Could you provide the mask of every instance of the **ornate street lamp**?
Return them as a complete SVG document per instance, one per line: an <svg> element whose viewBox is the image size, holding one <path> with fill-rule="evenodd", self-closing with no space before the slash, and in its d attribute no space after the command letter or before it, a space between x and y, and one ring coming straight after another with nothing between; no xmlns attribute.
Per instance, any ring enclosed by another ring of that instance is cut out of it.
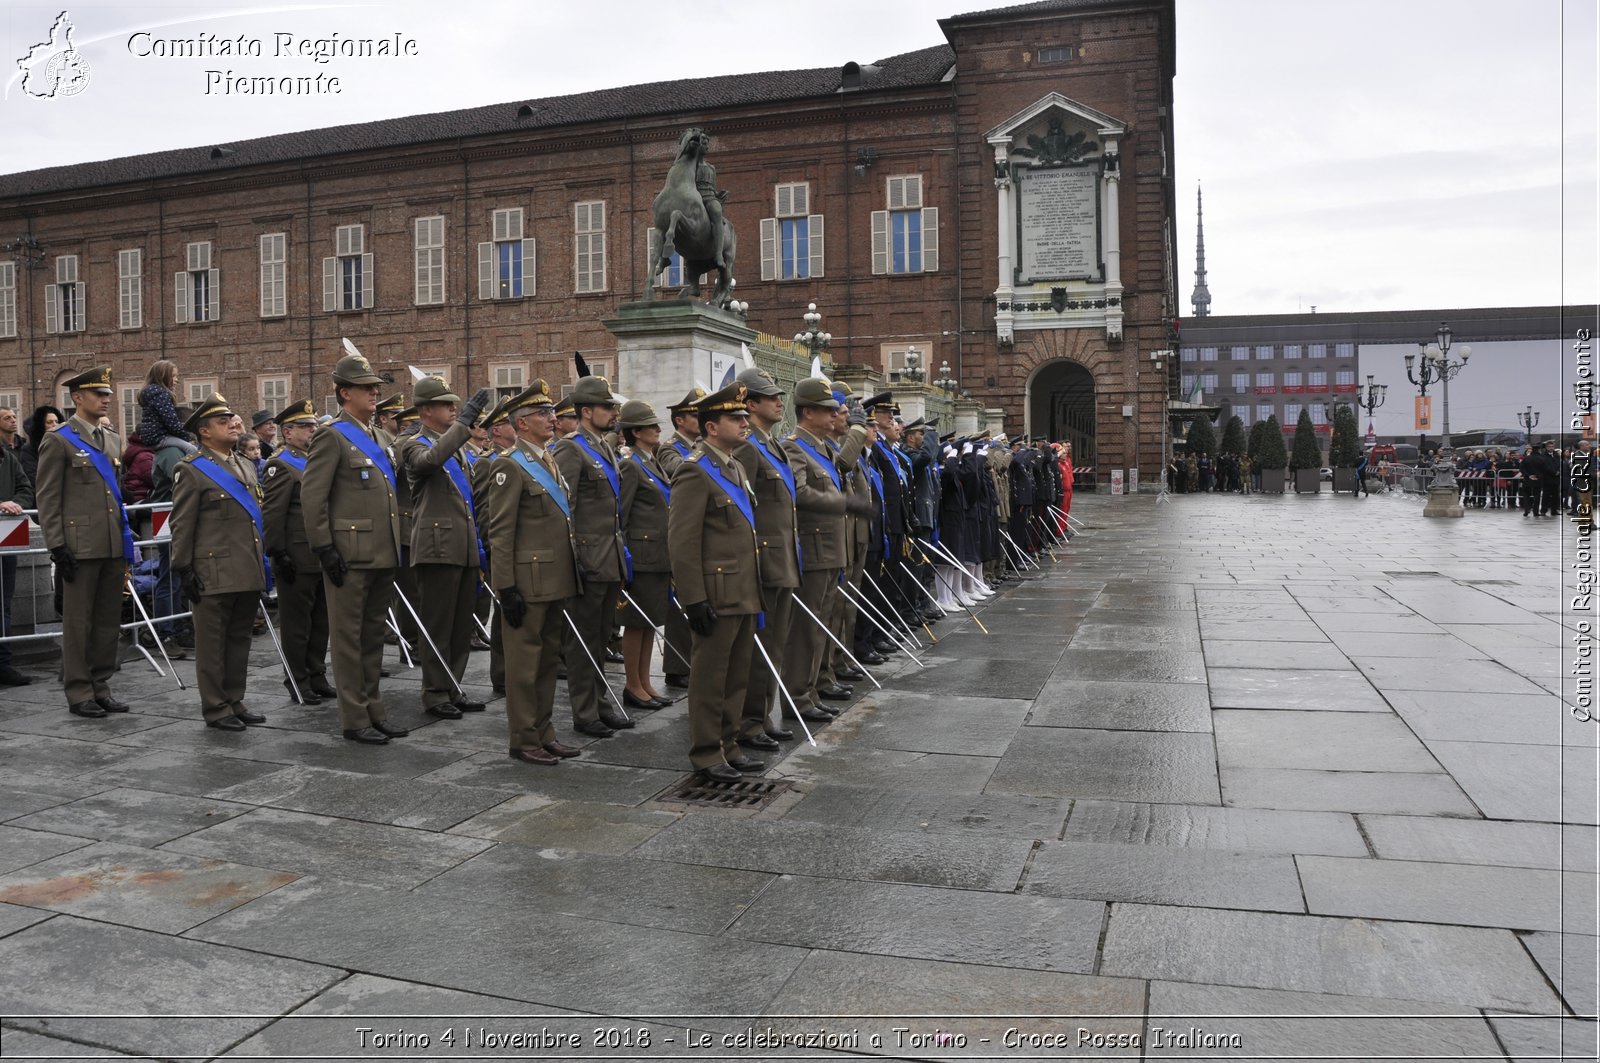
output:
<svg viewBox="0 0 1600 1063"><path fill-rule="evenodd" d="M959 386L959 381L955 379L948 360L941 362L939 377L932 381L933 385L949 392L954 392Z"/></svg>
<svg viewBox="0 0 1600 1063"><path fill-rule="evenodd" d="M1530 438L1534 428L1539 424L1540 414L1529 405L1525 411L1517 414L1518 421Z"/></svg>
<svg viewBox="0 0 1600 1063"><path fill-rule="evenodd" d="M1442 323L1436 334L1434 343L1419 343L1421 363L1414 375L1413 370L1417 355L1406 355L1405 360L1408 379L1420 388L1420 393L1425 396L1428 384L1437 381L1441 383L1443 396L1443 431L1439 459L1435 465L1435 476L1429 488L1429 501L1424 510L1424 516L1458 517L1463 515L1453 471L1453 462L1444 457L1451 448L1449 417L1448 384L1466 365L1471 353L1471 346L1463 345L1459 348L1460 361L1451 361L1452 333L1447 323Z"/></svg>
<svg viewBox="0 0 1600 1063"><path fill-rule="evenodd" d="M1459 362L1450 360L1452 333L1447 323L1442 323L1436 335L1436 343L1423 347L1423 357L1432 361L1434 374L1442 383L1443 415L1443 436L1442 449L1451 449L1448 383L1465 368L1472 351L1470 346L1464 344L1459 348L1460 358Z"/></svg>
<svg viewBox="0 0 1600 1063"><path fill-rule="evenodd" d="M926 371L921 365L921 353L918 348L913 345L906 350L904 357L904 366L900 374L902 378L909 382L920 384L925 377Z"/></svg>
<svg viewBox="0 0 1600 1063"><path fill-rule="evenodd" d="M817 310L815 302L809 303L803 318L806 327L804 331L797 333L793 339L796 344L806 347L814 360L831 345L832 334L821 329L822 314Z"/></svg>

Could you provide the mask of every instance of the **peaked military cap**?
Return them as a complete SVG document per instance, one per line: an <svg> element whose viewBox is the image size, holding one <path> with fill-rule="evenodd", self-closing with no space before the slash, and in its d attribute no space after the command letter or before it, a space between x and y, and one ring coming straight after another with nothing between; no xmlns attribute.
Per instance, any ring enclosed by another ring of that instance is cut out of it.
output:
<svg viewBox="0 0 1600 1063"><path fill-rule="evenodd" d="M900 407L894 403L892 391L886 391L871 396L862 401L862 407L872 412L884 411L896 416L900 413Z"/></svg>
<svg viewBox="0 0 1600 1063"><path fill-rule="evenodd" d="M262 409L255 412L252 417L252 429L258 429L268 423L274 422L274 415L268 410Z"/></svg>
<svg viewBox="0 0 1600 1063"><path fill-rule="evenodd" d="M744 385L750 395L769 397L781 396L785 394L784 390L780 387L765 373L758 368L752 367L739 373L735 380Z"/></svg>
<svg viewBox="0 0 1600 1063"><path fill-rule="evenodd" d="M399 410L394 414L397 424L404 425L406 422L416 420L419 416L417 409L413 406Z"/></svg>
<svg viewBox="0 0 1600 1063"><path fill-rule="evenodd" d="M579 379L573 387L569 397L574 407L581 405L621 405L619 398L614 395L606 378L598 376L588 376Z"/></svg>
<svg viewBox="0 0 1600 1063"><path fill-rule="evenodd" d="M919 417L912 422L904 426L904 430L907 434L913 431L924 431L929 427L925 420Z"/></svg>
<svg viewBox="0 0 1600 1063"><path fill-rule="evenodd" d="M490 429L506 420L510 404L513 399L503 399L486 414L481 424L485 429Z"/></svg>
<svg viewBox="0 0 1600 1063"><path fill-rule="evenodd" d="M502 403L500 411L502 417L511 418L524 409L541 406L554 406L554 401L549 393L546 379L537 378L524 391Z"/></svg>
<svg viewBox="0 0 1600 1063"><path fill-rule="evenodd" d="M623 404L617 425L618 429L630 428L635 429L660 426L660 418L650 404L642 400L634 400Z"/></svg>
<svg viewBox="0 0 1600 1063"><path fill-rule="evenodd" d="M439 376L429 375L415 382L412 394L412 406L417 407L429 403L458 403L462 400L452 392L448 384Z"/></svg>
<svg viewBox="0 0 1600 1063"><path fill-rule="evenodd" d="M374 372L368 360L361 354L349 354L337 361L333 370L333 378L336 384L355 386L381 385L385 381Z"/></svg>
<svg viewBox="0 0 1600 1063"><path fill-rule="evenodd" d="M557 418L565 417L576 418L577 416L575 407L570 395L563 398L555 407L555 414Z"/></svg>
<svg viewBox="0 0 1600 1063"><path fill-rule="evenodd" d="M397 415L405 406L405 400L403 394L397 393L378 402L374 411L379 415Z"/></svg>
<svg viewBox="0 0 1600 1063"><path fill-rule="evenodd" d="M745 402L747 390L744 385L735 381L726 387L702 398L696 406L695 411L702 415L747 415L748 411Z"/></svg>
<svg viewBox="0 0 1600 1063"><path fill-rule="evenodd" d="M110 394L113 390L111 366L107 365L91 369L63 382L63 386L69 393L75 391L89 391Z"/></svg>
<svg viewBox="0 0 1600 1063"><path fill-rule="evenodd" d="M668 407L670 413L677 415L694 412L694 408L707 396L707 392L704 388L697 384L678 402Z"/></svg>
<svg viewBox="0 0 1600 1063"><path fill-rule="evenodd" d="M793 396L793 403L797 408L812 407L832 410L838 409L841 404L835 395L832 383L824 377L811 377L797 383Z"/></svg>
<svg viewBox="0 0 1600 1063"><path fill-rule="evenodd" d="M197 433L199 425L210 418L218 416L233 416L233 412L229 407L227 401L219 394L213 393L209 398L197 404L187 418L184 424L185 430L191 433Z"/></svg>
<svg viewBox="0 0 1600 1063"><path fill-rule="evenodd" d="M272 419L275 423L284 426L303 421L317 421L317 415L312 401L308 399L299 401L288 405Z"/></svg>

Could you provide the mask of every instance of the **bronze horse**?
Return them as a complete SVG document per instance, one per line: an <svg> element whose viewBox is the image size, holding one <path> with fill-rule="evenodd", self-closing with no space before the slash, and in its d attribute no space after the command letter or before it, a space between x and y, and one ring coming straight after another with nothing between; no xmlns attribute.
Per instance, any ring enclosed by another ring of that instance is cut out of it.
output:
<svg viewBox="0 0 1600 1063"><path fill-rule="evenodd" d="M715 269L719 277L709 302L722 309L732 298L736 237L731 221L723 217L723 264L717 264L712 218L700 189L702 176L708 189L715 189L715 172L704 160L710 138L699 128L689 128L680 136L677 154L663 187L653 202L657 255L648 265L644 300L651 300L656 279L669 264L675 251L682 258L685 283L679 297L698 298L701 294L700 276Z"/></svg>

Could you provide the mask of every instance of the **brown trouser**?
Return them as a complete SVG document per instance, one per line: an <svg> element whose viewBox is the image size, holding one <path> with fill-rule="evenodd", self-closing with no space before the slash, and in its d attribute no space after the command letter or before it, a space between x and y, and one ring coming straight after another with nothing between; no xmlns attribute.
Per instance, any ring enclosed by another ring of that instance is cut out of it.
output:
<svg viewBox="0 0 1600 1063"><path fill-rule="evenodd" d="M853 598L862 585L867 556L867 547L852 543L849 563L843 576L850 587L850 594L835 588L833 612L830 616L829 628L842 645L849 646L853 644L858 608ZM817 677L818 686L841 685L835 673L835 668L849 665L848 659L833 641L826 639Z"/></svg>
<svg viewBox="0 0 1600 1063"><path fill-rule="evenodd" d="M603 668L604 652L617 616L616 606L620 596L620 582L586 582L583 596L570 601L567 611L579 631L577 636L564 618L557 617L564 629L562 644L574 726L598 722L601 703L608 700L606 686L596 671L597 664Z"/></svg>
<svg viewBox="0 0 1600 1063"><path fill-rule="evenodd" d="M749 680L739 727L739 737L752 738L764 734L772 725L770 714L772 700L778 689L778 681L759 649L752 647ZM755 636L766 651L772 665L782 669L794 614L798 611L794 605L796 589L764 586L762 590L764 626L757 631Z"/></svg>
<svg viewBox="0 0 1600 1063"><path fill-rule="evenodd" d="M552 714L561 648L566 625L562 612L569 599L527 604L526 613L520 628L502 624L498 630L511 666L506 687L506 708L510 751L538 749L557 740Z"/></svg>
<svg viewBox="0 0 1600 1063"><path fill-rule="evenodd" d="M754 650L755 614L719 615L710 635L693 634L688 709L691 742L690 765L697 770L724 763L738 756L737 737L749 676L749 663Z"/></svg>
<svg viewBox="0 0 1600 1063"><path fill-rule="evenodd" d="M388 612L393 598L395 569L348 569L340 587L326 586L330 629L331 654L343 730L357 730L385 720L386 712L380 690L381 670Z"/></svg>
<svg viewBox="0 0 1600 1063"><path fill-rule="evenodd" d="M841 570L837 568L825 569L808 568L803 572L792 618L791 636L787 644L781 666L790 694L798 708L819 707L820 703L817 693L817 677L822 664L825 648L832 645L817 622L800 608L801 603L825 623L834 608L833 599L839 594L837 583Z"/></svg>
<svg viewBox="0 0 1600 1063"><path fill-rule="evenodd" d="M307 692L306 685L311 678L326 678L326 662L329 638L327 601L323 581L318 570L296 570L293 582L285 580L282 567L274 564L278 602L279 633L283 651L296 682L303 694Z"/></svg>
<svg viewBox="0 0 1600 1063"><path fill-rule="evenodd" d="M663 623L665 640L662 653L664 675L684 678L690 673L690 662L681 655L691 652L691 631L686 617L674 599L669 599L669 605L665 617L657 618Z"/></svg>
<svg viewBox="0 0 1600 1063"><path fill-rule="evenodd" d="M209 722L239 714L246 688L254 620L260 607L260 591L252 591L204 595L193 606L196 675L204 719Z"/></svg>
<svg viewBox="0 0 1600 1063"><path fill-rule="evenodd" d="M63 581L62 612L62 631L63 685L69 706L110 695L109 679L118 666L122 598L128 566L122 557L104 559L83 559L78 561L74 579L70 582Z"/></svg>
<svg viewBox="0 0 1600 1063"><path fill-rule="evenodd" d="M470 637L475 628L473 621L479 570L475 567L440 564L419 564L413 570L420 599L411 599L438 653L428 647L426 638L418 647L422 669L422 703L424 708L451 703L459 699L452 677L458 681L464 676L470 656ZM440 664L440 655L448 665Z"/></svg>

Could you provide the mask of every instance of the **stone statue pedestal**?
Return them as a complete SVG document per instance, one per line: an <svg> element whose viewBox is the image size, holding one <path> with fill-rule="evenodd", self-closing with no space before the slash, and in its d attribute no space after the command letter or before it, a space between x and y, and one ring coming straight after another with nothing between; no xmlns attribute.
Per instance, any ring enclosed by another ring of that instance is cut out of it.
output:
<svg viewBox="0 0 1600 1063"><path fill-rule="evenodd" d="M614 390L630 399L648 401L662 419L664 437L671 435L668 406L681 400L697 382L713 392L727 385L744 367L740 344L754 344L758 336L739 315L701 303L667 299L623 304L615 317L602 321L617 342L617 379L611 382Z"/></svg>
<svg viewBox="0 0 1600 1063"><path fill-rule="evenodd" d="M1424 517L1457 518L1464 517L1464 508L1460 500L1459 488L1453 484L1449 485L1440 485L1436 483L1428 487L1428 497L1423 512Z"/></svg>

